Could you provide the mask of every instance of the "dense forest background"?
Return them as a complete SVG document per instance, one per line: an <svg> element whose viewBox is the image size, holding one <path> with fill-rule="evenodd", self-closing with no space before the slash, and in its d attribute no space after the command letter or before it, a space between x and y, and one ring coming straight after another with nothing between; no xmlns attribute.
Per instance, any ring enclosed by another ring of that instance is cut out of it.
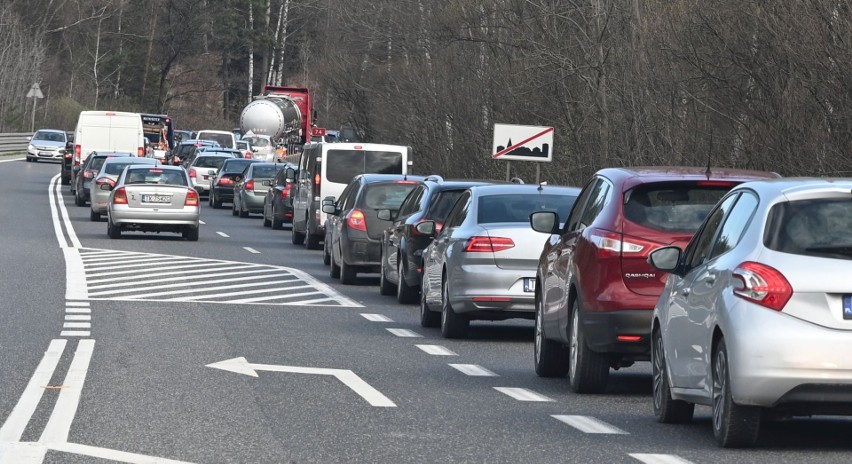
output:
<svg viewBox="0 0 852 464"><path fill-rule="evenodd" d="M39 82L45 97L35 110L36 126L73 129L78 112L87 108L169 113L179 129L236 128L240 110L266 82L311 88L320 127L353 126L365 140L414 145L418 172L436 172L449 177L503 177L506 164L489 159L494 122L555 127L554 162L545 166L544 180L576 185L600 167L618 165L707 165L772 170L787 175L850 176L852 130L852 18L849 1L697 0L0 0L0 132L29 130L33 100L24 97L33 82ZM532 164L513 163L514 174L532 177Z"/></svg>

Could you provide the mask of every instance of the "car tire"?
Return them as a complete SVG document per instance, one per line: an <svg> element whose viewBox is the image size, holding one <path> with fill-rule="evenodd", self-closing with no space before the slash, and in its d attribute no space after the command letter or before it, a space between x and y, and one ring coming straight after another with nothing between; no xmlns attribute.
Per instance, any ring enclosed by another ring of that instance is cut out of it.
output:
<svg viewBox="0 0 852 464"><path fill-rule="evenodd" d="M395 286L387 279L386 274L387 270L386 261L387 260L383 252L380 260L381 266L380 273L379 290L380 294L386 296L394 295L396 290Z"/></svg>
<svg viewBox="0 0 852 464"><path fill-rule="evenodd" d="M404 258L402 259L398 258L398 282L396 290L396 297L398 302L402 304L412 304L417 302L418 291L417 291L416 287L412 287L407 284L405 277ZM398 254L402 254L401 249Z"/></svg>
<svg viewBox="0 0 852 464"><path fill-rule="evenodd" d="M357 272L356 268L350 265L346 264L344 259L341 256L340 271L340 282L345 285L352 285L356 283L357 276Z"/></svg>
<svg viewBox="0 0 852 464"><path fill-rule="evenodd" d="M571 323L569 330L570 349L569 364L569 387L575 393L601 393L606 389L609 375L609 358L604 354L595 352L588 347L580 318L581 312L580 297L576 296L572 304Z"/></svg>
<svg viewBox="0 0 852 464"><path fill-rule="evenodd" d="M223 203L222 200L211 191L210 195L212 199L212 206L214 209L218 209L222 208Z"/></svg>
<svg viewBox="0 0 852 464"><path fill-rule="evenodd" d="M328 240L324 240L323 251L323 264L327 266L330 265L331 261L331 257Z"/></svg>
<svg viewBox="0 0 852 464"><path fill-rule="evenodd" d="M249 217L250 213L249 211L244 209L243 207L243 203L241 200L238 210L238 216L241 218L245 218Z"/></svg>
<svg viewBox="0 0 852 464"><path fill-rule="evenodd" d="M28 156L26 158L26 162L32 162L32 157Z"/></svg>
<svg viewBox="0 0 852 464"><path fill-rule="evenodd" d="M306 234L305 245L306 249L311 250L317 250L321 248L321 241L319 236L311 234Z"/></svg>
<svg viewBox="0 0 852 464"><path fill-rule="evenodd" d="M303 232L297 232L295 226L296 225L294 225L291 232L291 240L292 244L297 245L301 245L304 243L305 239L305 233Z"/></svg>
<svg viewBox="0 0 852 464"><path fill-rule="evenodd" d="M340 278L341 270L339 266L337 264L333 256L331 256L330 261L329 276L334 279L338 279Z"/></svg>
<svg viewBox="0 0 852 464"><path fill-rule="evenodd" d="M82 197L79 190L75 190L74 198L75 204L76 206L81 207L82 207L86 206L86 202Z"/></svg>
<svg viewBox="0 0 852 464"><path fill-rule="evenodd" d="M449 295L448 280L445 276L442 282L442 309L440 323L441 330L443 337L452 339L463 338L467 337L470 322L467 317L457 314L453 308L449 300Z"/></svg>
<svg viewBox="0 0 852 464"><path fill-rule="evenodd" d="M664 423L686 423L692 421L695 404L684 401L672 399L664 353L661 330L657 328L652 335L651 357L653 386L652 406L657 422Z"/></svg>
<svg viewBox="0 0 852 464"><path fill-rule="evenodd" d="M276 218L275 210L273 204L272 208L271 227L274 230L281 230L285 227L283 227L284 221ZM329 263L324 263L327 264Z"/></svg>
<svg viewBox="0 0 852 464"><path fill-rule="evenodd" d="M546 338L543 327L543 309L540 293L535 298L534 366L536 374L540 377L551 378L565 377L569 371L570 348L562 343Z"/></svg>
<svg viewBox="0 0 852 464"><path fill-rule="evenodd" d="M108 228L107 232L110 239L120 239L122 234L120 227L113 225L111 221L108 220Z"/></svg>
<svg viewBox="0 0 852 464"><path fill-rule="evenodd" d="M70 177L61 177L61 181L62 185L70 185Z"/></svg>
<svg viewBox="0 0 852 464"><path fill-rule="evenodd" d="M730 371L728 367L728 355L724 339L720 339L713 355L713 388L712 423L714 435L719 445L724 448L745 447L752 447L757 440L760 430L762 411L759 407L737 405L732 399L730 382Z"/></svg>
<svg viewBox="0 0 852 464"><path fill-rule="evenodd" d="M422 327L429 328L437 328L441 326L441 314L431 310L431 309L426 301L426 295L424 291L422 291L422 284L421 286L420 309L420 323Z"/></svg>
<svg viewBox="0 0 852 464"><path fill-rule="evenodd" d="M263 217L263 226L266 227L271 227L271 221L267 218L266 213L266 209L264 206Z"/></svg>
<svg viewBox="0 0 852 464"><path fill-rule="evenodd" d="M91 209L90 210L90 221L95 222L99 222L101 219L101 214Z"/></svg>
<svg viewBox="0 0 852 464"><path fill-rule="evenodd" d="M189 241L198 241L200 233L200 228L197 227L193 228L188 228L182 232L182 237Z"/></svg>

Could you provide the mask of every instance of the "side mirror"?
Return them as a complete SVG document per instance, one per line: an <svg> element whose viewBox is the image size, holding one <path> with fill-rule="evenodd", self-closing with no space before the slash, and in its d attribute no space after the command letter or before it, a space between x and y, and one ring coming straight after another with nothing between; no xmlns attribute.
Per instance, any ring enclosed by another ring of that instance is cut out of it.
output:
<svg viewBox="0 0 852 464"><path fill-rule="evenodd" d="M322 212L328 214L332 215L336 215L337 213L337 209L332 203L331 205L327 204L323 204L321 208Z"/></svg>
<svg viewBox="0 0 852 464"><path fill-rule="evenodd" d="M72 167L72 171L76 173L79 173L81 170L82 169L81 166L77 165L76 165Z"/></svg>
<svg viewBox="0 0 852 464"><path fill-rule="evenodd" d="M416 224L415 228L417 232L423 235L430 236L434 236L436 233L436 223L433 221L423 221Z"/></svg>
<svg viewBox="0 0 852 464"><path fill-rule="evenodd" d="M648 258L648 262L653 267L658 270L678 275L682 275L678 272L682 251L680 248L675 246L665 246L657 249L651 252Z"/></svg>
<svg viewBox="0 0 852 464"><path fill-rule="evenodd" d="M331 196L327 196L329 197L326 197L322 200L321 205L324 206L330 205L334 206L335 201L335 197Z"/></svg>
<svg viewBox="0 0 852 464"><path fill-rule="evenodd" d="M392 211L388 209L377 210L377 215L378 219L386 221L392 221L393 219Z"/></svg>
<svg viewBox="0 0 852 464"><path fill-rule="evenodd" d="M535 212L530 215L530 224L533 230L537 232L551 234L557 234L559 231L559 219L557 213L549 211L538 211L540 212Z"/></svg>

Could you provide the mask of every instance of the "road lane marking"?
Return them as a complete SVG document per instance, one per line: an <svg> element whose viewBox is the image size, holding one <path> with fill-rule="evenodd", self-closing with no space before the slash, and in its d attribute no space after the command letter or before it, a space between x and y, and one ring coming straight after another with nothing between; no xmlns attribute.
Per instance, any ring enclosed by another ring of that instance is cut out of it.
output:
<svg viewBox="0 0 852 464"><path fill-rule="evenodd" d="M268 269L258 268L242 270L234 272L227 272L205 273L206 278L202 279L206 283L213 283L257 279L266 277L264 275L258 276L251 276L239 278L230 278L218 280L210 280L210 278L217 277L264 273L268 272ZM105 288L115 288L124 285L137 285L141 276L128 276L109 279L103 279L90 281L90 283L97 283L101 285L90 285L88 289L93 290ZM148 279L142 276L146 284L161 284L167 282L174 282L178 279L172 276L158 279ZM242 269L244 268L235 266L228 269ZM179 282L178 286L186 285L186 282ZM162 273L156 273L152 276L162 276ZM157 285L158 289L164 285ZM224 268L218 269L223 270Z"/></svg>
<svg viewBox="0 0 852 464"><path fill-rule="evenodd" d="M66 315L65 317L65 321L91 321L91 315Z"/></svg>
<svg viewBox="0 0 852 464"><path fill-rule="evenodd" d="M13 159L0 160L0 163L3 163L17 161L21 161L25 159L26 158L11 158Z"/></svg>
<svg viewBox="0 0 852 464"><path fill-rule="evenodd" d="M250 247L244 247L242 248L250 253L255 254L260 254L260 252Z"/></svg>
<svg viewBox="0 0 852 464"><path fill-rule="evenodd" d="M90 337L90 331L70 330L66 331L62 331L60 332L60 336L65 337Z"/></svg>
<svg viewBox="0 0 852 464"><path fill-rule="evenodd" d="M500 387L494 387L494 389L511 397L519 401L532 402L553 402L553 399L524 388Z"/></svg>
<svg viewBox="0 0 852 464"><path fill-rule="evenodd" d="M692 462L675 455L657 454L632 453L628 455L646 464L692 464Z"/></svg>
<svg viewBox="0 0 852 464"><path fill-rule="evenodd" d="M230 301L230 303L240 304L255 303L272 300L299 297L323 294L319 291L313 291L309 292L305 292L285 295L276 295L250 298L240 299ZM299 300L291 302L279 302L276 304L285 305L307 305L318 302L331 301L335 299L328 297L323 298L310 300Z"/></svg>
<svg viewBox="0 0 852 464"><path fill-rule="evenodd" d="M229 238L230 236L224 232L218 231L216 233L221 236L225 238Z"/></svg>
<svg viewBox="0 0 852 464"><path fill-rule="evenodd" d="M69 387L61 390L53 410L38 442L44 443L67 442L69 431L77 411L80 398L93 352L95 340L80 340L66 376L62 384Z"/></svg>
<svg viewBox="0 0 852 464"><path fill-rule="evenodd" d="M87 278L81 255L78 248L62 248L65 263L66 275L66 280L65 284L66 288L65 296L66 300L84 300L88 299L87 286Z"/></svg>
<svg viewBox="0 0 852 464"><path fill-rule="evenodd" d="M552 415L550 416L560 421L585 433L596 434L629 434L627 432L604 422L593 417L576 415Z"/></svg>
<svg viewBox="0 0 852 464"><path fill-rule="evenodd" d="M89 322L67 322L63 324L63 328L70 329L90 329L91 327L91 323Z"/></svg>
<svg viewBox="0 0 852 464"><path fill-rule="evenodd" d="M3 425L0 429L0 442L16 442L20 440L27 425L41 400L44 390L41 386L49 384L61 356L68 341L60 339L54 339L50 343L48 348L43 356L34 373L17 403Z"/></svg>
<svg viewBox="0 0 852 464"><path fill-rule="evenodd" d="M265 286L270 287L269 291L281 289L279 288L273 288L278 285L299 282L297 278L279 279L278 280L243 283L237 284L230 280L224 279L218 282L227 283L231 285L220 285L197 287L187 289L185 284L181 285L171 285L168 287L183 287L178 290L154 291L148 292L145 297L177 295L191 293L207 293L222 290ZM93 292L89 292L91 297L99 297L118 294L119 293L128 293L128 289L121 289L117 290L113 290ZM305 288L311 288L308 285L285 287L289 290ZM158 288L164 288L167 286L161 286Z"/></svg>
<svg viewBox="0 0 852 464"><path fill-rule="evenodd" d="M70 308L66 308L66 313L84 313L89 314L91 313L91 309L87 307L74 307Z"/></svg>
<svg viewBox="0 0 852 464"><path fill-rule="evenodd" d="M66 301L66 307L89 307L90 303L89 302L71 301Z"/></svg>
<svg viewBox="0 0 852 464"><path fill-rule="evenodd" d="M499 376L493 372L478 365L472 364L450 364L448 365L463 373L469 376L473 376L494 377Z"/></svg>
<svg viewBox="0 0 852 464"><path fill-rule="evenodd" d="M387 328L386 330L395 335L399 337L413 338L414 337L421 337L423 336L408 329L392 328Z"/></svg>
<svg viewBox="0 0 852 464"><path fill-rule="evenodd" d="M199 224L204 225L206 225L206 222L199 220Z"/></svg>
<svg viewBox="0 0 852 464"><path fill-rule="evenodd" d="M120 462L139 464L191 464L191 463L139 454L80 444L63 442L65 443L48 443L44 444L45 449L72 454Z"/></svg>
<svg viewBox="0 0 852 464"><path fill-rule="evenodd" d="M428 354L438 356L457 356L456 353L442 346L436 345L414 345L423 351Z"/></svg>
<svg viewBox="0 0 852 464"><path fill-rule="evenodd" d="M60 248L68 248L63 234L61 230L63 224L72 248L81 248L82 246L76 234L64 204L64 200L61 191L61 184L59 181L60 175L58 174L51 179L51 183L54 187L49 190L49 197L54 225L59 243ZM54 214L56 211L58 207L58 214Z"/></svg>
<svg viewBox="0 0 852 464"><path fill-rule="evenodd" d="M377 322L392 322L394 321L386 316L379 314L361 313L361 316L368 320L368 321Z"/></svg>

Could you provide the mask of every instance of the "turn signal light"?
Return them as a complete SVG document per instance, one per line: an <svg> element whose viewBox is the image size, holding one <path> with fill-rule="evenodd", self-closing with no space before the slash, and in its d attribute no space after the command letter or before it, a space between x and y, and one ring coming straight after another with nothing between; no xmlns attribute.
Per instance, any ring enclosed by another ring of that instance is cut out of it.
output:
<svg viewBox="0 0 852 464"><path fill-rule="evenodd" d="M122 187L114 191L113 200L113 204L128 204L128 201L125 188Z"/></svg>
<svg viewBox="0 0 852 464"><path fill-rule="evenodd" d="M464 251L467 252L498 252L513 248L515 245L511 238L480 236L472 236L468 241Z"/></svg>
<svg viewBox="0 0 852 464"><path fill-rule="evenodd" d="M793 295L792 287L784 276L777 270L769 266L755 262L744 262L734 269L732 274L736 284L733 293L746 300L776 311L781 311Z"/></svg>
<svg viewBox="0 0 852 464"><path fill-rule="evenodd" d="M346 220L347 226L352 229L361 231L366 232L366 223L364 214L362 211L355 209L350 212L347 216Z"/></svg>

